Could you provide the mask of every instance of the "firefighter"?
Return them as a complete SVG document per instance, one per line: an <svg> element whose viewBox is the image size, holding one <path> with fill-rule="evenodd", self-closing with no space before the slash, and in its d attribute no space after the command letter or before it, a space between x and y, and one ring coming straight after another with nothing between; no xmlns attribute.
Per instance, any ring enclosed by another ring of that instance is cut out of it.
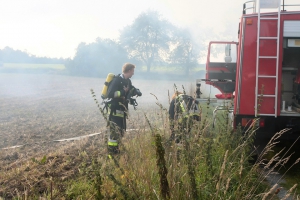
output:
<svg viewBox="0 0 300 200"><path fill-rule="evenodd" d="M171 135L169 141L171 141L175 140L176 143L180 143L181 139L183 133L187 133L190 132L192 126L195 121L201 121L200 112L198 105L199 102L192 97L193 96L186 95L180 92L176 91L172 96L172 100L169 107L169 117L170 121ZM177 125L177 130L176 128Z"/></svg>
<svg viewBox="0 0 300 200"><path fill-rule="evenodd" d="M119 146L120 138L124 136L124 131L126 131L126 120L128 108L128 104L127 97L132 90L135 89L132 84L130 79L134 74L135 65L130 63L125 63L122 68L122 74L118 74L112 81L109 86L107 92L108 97L112 100L108 103L109 115L109 133L108 146L108 150L110 154L115 154L119 153Z"/></svg>

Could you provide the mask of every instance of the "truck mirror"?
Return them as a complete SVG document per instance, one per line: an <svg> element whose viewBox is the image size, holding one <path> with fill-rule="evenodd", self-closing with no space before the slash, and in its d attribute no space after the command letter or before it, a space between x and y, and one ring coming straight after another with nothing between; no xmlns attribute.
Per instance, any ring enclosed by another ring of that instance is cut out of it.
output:
<svg viewBox="0 0 300 200"><path fill-rule="evenodd" d="M225 47L225 53L226 57L229 56L231 56L231 44L226 44Z"/></svg>
<svg viewBox="0 0 300 200"><path fill-rule="evenodd" d="M224 59L225 63L230 63L232 61L231 54L231 44L226 44L225 47L225 55Z"/></svg>

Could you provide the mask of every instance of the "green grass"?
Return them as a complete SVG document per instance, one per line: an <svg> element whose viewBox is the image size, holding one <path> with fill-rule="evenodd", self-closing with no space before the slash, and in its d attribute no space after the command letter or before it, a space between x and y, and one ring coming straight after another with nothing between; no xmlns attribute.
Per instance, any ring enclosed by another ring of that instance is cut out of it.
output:
<svg viewBox="0 0 300 200"><path fill-rule="evenodd" d="M183 143L179 145L167 142L170 135L167 114L166 110L162 108L160 116L156 120L161 120L161 124L167 125L162 129L156 126L156 122L145 115L148 126L140 128L135 137L124 138L122 142L121 149L122 153L112 159L108 159L106 163L99 167L103 178L100 191L104 198L129 199L154 199L158 198L167 199L258 199L269 196L268 191L268 187L263 181L264 177L257 174L258 164L253 166L249 165L252 137L254 134L254 130L250 130L248 134L244 135L241 131L233 131L229 125L225 123L217 124L216 129L211 130L211 116L204 114L201 123L194 123L191 132L187 132L183 135ZM205 112L209 113L210 109L208 105ZM176 129L178 134L183 133ZM167 176L167 181L162 177Z"/></svg>
<svg viewBox="0 0 300 200"><path fill-rule="evenodd" d="M241 130L233 131L226 121L226 113L222 114L215 128L211 129L211 107L207 105L202 105L202 122L194 123L191 132L187 132L183 135L182 144L178 145L173 142L168 142L170 133L167 110L162 107L160 111L153 116L149 113L143 115L147 123L140 126L138 130L126 134L121 143L121 154L108 159L104 141L102 145L95 143L91 143L92 140L81 141L73 152L65 155L63 160L61 155L46 156L47 162L32 162L42 173L40 179L45 181L43 177L44 169L50 174L62 174L56 177L48 178L47 189L42 196L49 198L50 194L57 199L158 199L249 199L277 199L273 190L279 188L277 184L269 186L265 181L265 174L260 172L261 159L254 166L248 162L251 158L251 145L255 130L251 129L244 135ZM67 178L61 179L69 171L59 172L59 169L68 169L75 161L69 157L77 158L73 170L78 172ZM274 139L267 148L265 154L271 151L276 139ZM266 169L267 174L274 172L271 164ZM20 166L18 170L18 176L26 176ZM35 199L39 194L33 193L27 196ZM175 130L178 134L182 133L175 123ZM282 163L282 159L274 159L274 163ZM31 166L27 166L27 170L38 170ZM54 161L60 158L60 164ZM50 191L51 180L54 183ZM32 187L30 191L38 191ZM39 161L45 158L35 158Z"/></svg>
<svg viewBox="0 0 300 200"><path fill-rule="evenodd" d="M121 154L113 159L108 159L105 139L108 139L103 135L70 143L49 143L50 147L57 149L42 152L37 155L27 158L22 153L30 154L29 148L0 151L0 156L2 163L0 173L0 196L12 195L14 199L38 199L39 196L56 199L178 199L276 199L276 194L270 188L278 189L279 185L266 185L266 174L261 172L261 166L265 166L266 173L276 172L273 166L277 164L284 165L284 159L273 154L267 161L262 157L253 166L248 162L251 158L251 146L255 129L250 129L245 135L240 129L233 131L227 121L227 115L226 111L218 113L218 121L212 129L212 113L213 107L205 104L201 105L202 119L201 123L194 123L191 132L184 132L182 145L177 145L173 142L168 142L170 135L170 127L167 110L158 103L156 108L152 107L146 110L137 110L137 113L131 114L128 120L129 125L133 123L136 130L128 131L122 139L121 148ZM54 121L47 119L47 124L51 124L58 120L61 124L56 126L61 128L62 124L66 124L70 132L78 132L80 124L90 122L98 117L94 115L90 118L82 118L82 114L77 112L79 120L61 121L61 118L54 118L55 115L46 110L40 110L51 117ZM273 149L274 139L266 149L265 155L269 155ZM48 144L33 136L34 142L43 147ZM34 125L42 127L37 119L41 118L39 114L39 118L31 117ZM54 106L42 101L40 104L55 110ZM11 111L13 103L11 99L5 107ZM65 101L68 105L73 102L65 100L61 102L55 101L55 105L60 105ZM15 106L19 119L26 118L19 111ZM183 133L178 128L178 123L175 129L178 134ZM76 104L75 108L83 108L83 104ZM28 131L33 132L33 126L29 126ZM287 189L291 188L294 184L288 185ZM51 134L56 128L46 133ZM75 79L82 84L81 79ZM63 113L67 112L58 107ZM22 105L26 105L23 98ZM17 122L16 128L21 125ZM56 94L58 88L54 87ZM78 89L74 93L78 95ZM58 136L65 132L61 131ZM84 101L85 106L88 101Z"/></svg>
<svg viewBox="0 0 300 200"><path fill-rule="evenodd" d="M298 180L294 178L299 175L299 169L298 171L297 169L298 173L293 174L289 174L285 175L284 179L285 181L285 183L280 184L286 188L292 188L296 183L296 189L298 196L300 192L299 178Z"/></svg>
<svg viewBox="0 0 300 200"><path fill-rule="evenodd" d="M64 64L35 64L19 63L3 63L3 69L49 69L60 70L64 70L65 68Z"/></svg>
<svg viewBox="0 0 300 200"><path fill-rule="evenodd" d="M175 73L173 72L179 73L183 73L185 72L184 68L168 66L169 67L162 66L164 67L158 66L153 66L153 68L152 66L150 70L151 72L162 73ZM204 65L202 66L201 66L190 69L190 73L197 72L202 71L200 70L205 70L205 65ZM147 67L145 66L141 66L140 68L139 66L139 70L143 71L141 72L145 72L147 71Z"/></svg>

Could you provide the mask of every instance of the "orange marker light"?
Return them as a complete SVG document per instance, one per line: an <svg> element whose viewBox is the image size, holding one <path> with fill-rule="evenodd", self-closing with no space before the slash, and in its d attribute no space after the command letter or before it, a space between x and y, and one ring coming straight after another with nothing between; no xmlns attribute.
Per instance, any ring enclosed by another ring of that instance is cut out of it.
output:
<svg viewBox="0 0 300 200"><path fill-rule="evenodd" d="M252 25L253 21L252 19L247 19L246 22L247 25Z"/></svg>
<svg viewBox="0 0 300 200"><path fill-rule="evenodd" d="M248 126L252 125L251 124L252 120L251 118L242 118L242 125L243 127Z"/></svg>
<svg viewBox="0 0 300 200"><path fill-rule="evenodd" d="M242 122L241 123L243 127L247 127L254 126L264 127L265 125L265 120L263 119L259 119L256 124L255 122L254 124L255 120L254 118L242 118Z"/></svg>
<svg viewBox="0 0 300 200"><path fill-rule="evenodd" d="M264 119L260 119L259 121L259 125L260 127L264 127L265 125L265 120Z"/></svg>

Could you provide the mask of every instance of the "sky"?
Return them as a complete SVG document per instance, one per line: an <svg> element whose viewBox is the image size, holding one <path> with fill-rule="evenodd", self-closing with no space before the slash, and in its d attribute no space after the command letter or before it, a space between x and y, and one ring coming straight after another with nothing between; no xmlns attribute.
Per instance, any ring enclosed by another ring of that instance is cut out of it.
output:
<svg viewBox="0 0 300 200"><path fill-rule="evenodd" d="M118 39L120 31L127 25L131 25L138 15L149 10L157 11L167 20L179 27L188 28L192 33L195 38L204 37L209 41L214 39L209 35L218 35L219 39L226 38L232 38L232 40L237 40L237 31L238 25L242 12L243 0L230 0L228 1L220 0L148 0L48 0L1 0L0 15L0 50L7 46L17 50L25 51L33 55L60 58L74 58L78 44L82 42L89 43L94 42L97 37L103 38ZM226 35L224 35L224 30L232 30Z"/></svg>

